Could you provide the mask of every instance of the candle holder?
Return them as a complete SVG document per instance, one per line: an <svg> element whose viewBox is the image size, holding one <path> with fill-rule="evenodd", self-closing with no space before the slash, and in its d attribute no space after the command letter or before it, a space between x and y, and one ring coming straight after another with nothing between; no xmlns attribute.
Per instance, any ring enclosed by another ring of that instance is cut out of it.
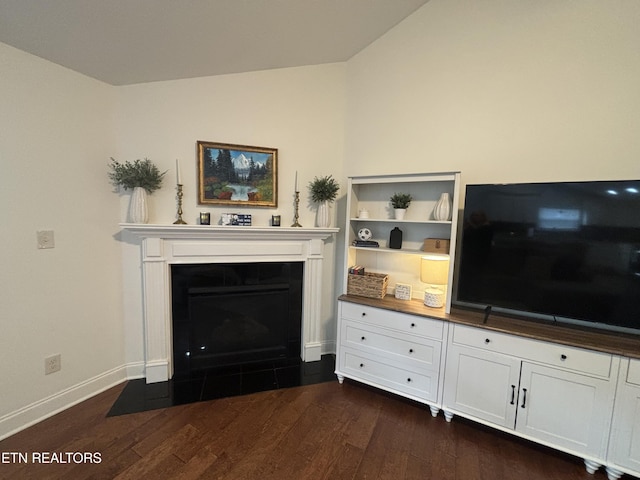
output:
<svg viewBox="0 0 640 480"><path fill-rule="evenodd" d="M182 218L183 211L182 208L183 188L183 184L177 184L177 192L178 204L177 215L178 217L174 224L186 224L186 223Z"/></svg>
<svg viewBox="0 0 640 480"><path fill-rule="evenodd" d="M299 195L300 191L295 191L295 200L294 219L294 223L290 226L293 227L302 227L302 225L298 223L299 215L299 200L300 202Z"/></svg>

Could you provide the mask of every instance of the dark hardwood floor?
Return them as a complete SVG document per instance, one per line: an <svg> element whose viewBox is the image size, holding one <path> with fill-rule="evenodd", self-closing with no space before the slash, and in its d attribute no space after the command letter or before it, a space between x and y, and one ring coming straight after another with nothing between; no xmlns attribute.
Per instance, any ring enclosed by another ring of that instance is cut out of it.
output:
<svg viewBox="0 0 640 480"><path fill-rule="evenodd" d="M254 479L319 479L550 480L607 479L602 470L589 476L580 460L458 418L447 424L442 415L432 418L427 407L348 381L343 386L334 381L187 404L111 417L106 415L126 385L120 385L0 442L0 478L5 479ZM101 463L74 463L73 454L67 459L69 463L32 463L32 454L55 451L64 461L68 451L85 453ZM28 463L5 462L8 451L26 454Z"/></svg>

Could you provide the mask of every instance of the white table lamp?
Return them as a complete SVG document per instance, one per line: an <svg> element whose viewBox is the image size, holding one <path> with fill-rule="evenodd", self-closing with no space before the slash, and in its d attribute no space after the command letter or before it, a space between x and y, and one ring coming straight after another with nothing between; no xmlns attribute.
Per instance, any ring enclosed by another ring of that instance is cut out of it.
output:
<svg viewBox="0 0 640 480"><path fill-rule="evenodd" d="M430 307L439 308L444 305L446 286L448 282L449 264L449 257L445 255L426 255L421 258L421 271L420 276L421 282L428 284L428 288L425 291L424 300L424 304Z"/></svg>

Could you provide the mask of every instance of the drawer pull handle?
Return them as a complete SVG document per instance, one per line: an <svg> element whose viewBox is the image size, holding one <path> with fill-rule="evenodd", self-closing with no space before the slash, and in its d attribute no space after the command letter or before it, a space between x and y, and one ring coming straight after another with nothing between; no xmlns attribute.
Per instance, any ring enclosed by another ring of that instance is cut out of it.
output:
<svg viewBox="0 0 640 480"><path fill-rule="evenodd" d="M361 341L365 341L365 337L363 335L361 338Z"/></svg>
<svg viewBox="0 0 640 480"><path fill-rule="evenodd" d="M525 408L526 407L526 403L527 389L525 388L523 388L523 401L521 405L521 408Z"/></svg>
<svg viewBox="0 0 640 480"><path fill-rule="evenodd" d="M413 348L409 349L409 353L413 353L415 351L412 349Z"/></svg>
<svg viewBox="0 0 640 480"><path fill-rule="evenodd" d="M364 366L363 362L362 364L361 362L359 366L361 367L359 368L361 368L365 367Z"/></svg>
<svg viewBox="0 0 640 480"><path fill-rule="evenodd" d="M485 339L485 344L488 344L492 341L488 338Z"/></svg>
<svg viewBox="0 0 640 480"><path fill-rule="evenodd" d="M567 355L564 354L563 353L560 357L562 361L563 361L567 359Z"/></svg>
<svg viewBox="0 0 640 480"><path fill-rule="evenodd" d="M512 392L510 404L513 405L515 404L515 385L511 385L512 389Z"/></svg>

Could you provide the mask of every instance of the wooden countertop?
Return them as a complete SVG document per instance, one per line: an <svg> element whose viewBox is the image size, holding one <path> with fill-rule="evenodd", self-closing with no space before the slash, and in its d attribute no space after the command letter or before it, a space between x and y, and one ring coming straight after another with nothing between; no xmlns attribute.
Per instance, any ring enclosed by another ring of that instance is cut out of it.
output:
<svg viewBox="0 0 640 480"><path fill-rule="evenodd" d="M484 312L455 308L448 315L444 310L425 306L421 300L399 300L391 296L387 296L382 299L375 299L351 295L341 295L338 300L405 313L457 323L500 332L518 335L524 337L551 342L640 359L640 335L635 335L591 329L560 323L555 323L532 319L523 319L492 313L484 324Z"/></svg>

